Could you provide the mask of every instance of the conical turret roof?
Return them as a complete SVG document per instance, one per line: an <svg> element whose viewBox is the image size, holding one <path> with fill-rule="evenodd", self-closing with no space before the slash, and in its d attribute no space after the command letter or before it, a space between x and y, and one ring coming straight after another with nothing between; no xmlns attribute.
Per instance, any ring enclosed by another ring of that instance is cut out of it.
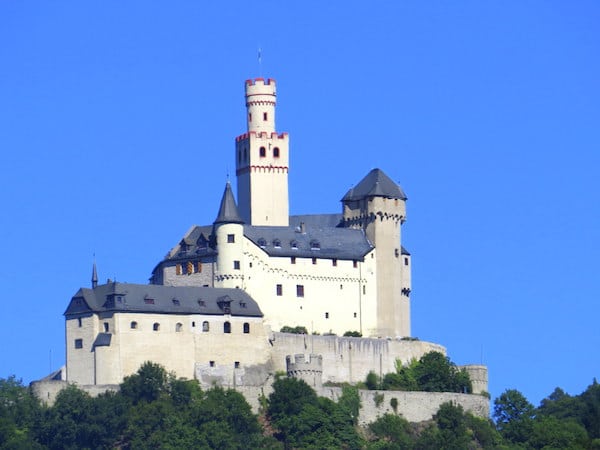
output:
<svg viewBox="0 0 600 450"><path fill-rule="evenodd" d="M377 168L372 170L354 187L350 189L342 199L342 201L354 201L369 197L382 197L406 200L407 198L401 187L391 179L380 169Z"/></svg>
<svg viewBox="0 0 600 450"><path fill-rule="evenodd" d="M237 207L231 188L230 182L228 180L225 188L222 198L217 218L215 219L214 224L227 223L236 223L243 224L244 222L239 214Z"/></svg>

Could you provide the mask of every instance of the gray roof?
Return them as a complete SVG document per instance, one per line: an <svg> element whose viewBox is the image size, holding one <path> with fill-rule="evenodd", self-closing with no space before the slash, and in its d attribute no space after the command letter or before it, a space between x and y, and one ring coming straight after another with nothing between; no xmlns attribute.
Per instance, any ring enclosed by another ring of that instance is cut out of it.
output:
<svg viewBox="0 0 600 450"><path fill-rule="evenodd" d="M239 213L231 188L230 182L228 180L225 188L222 198L219 210L217 217L214 222L215 224L224 223L244 223Z"/></svg>
<svg viewBox="0 0 600 450"><path fill-rule="evenodd" d="M407 198L401 187L387 176L382 170L376 168L372 170L354 187L349 190L342 199L342 201L355 201L370 197L382 197L406 200Z"/></svg>
<svg viewBox="0 0 600 450"><path fill-rule="evenodd" d="M244 235L271 256L292 256L312 258L312 257L348 260L361 260L373 247L362 230L331 227L316 227L309 223L305 223L304 233L299 227L244 226Z"/></svg>
<svg viewBox="0 0 600 450"><path fill-rule="evenodd" d="M125 312L171 314L195 314L218 315L228 314L235 316L262 317L263 315L257 303L247 293L240 289L235 289L200 287L178 287L159 285L146 285L112 282L92 288L82 288L73 296L64 316L82 315L91 313L110 312Z"/></svg>
<svg viewBox="0 0 600 450"><path fill-rule="evenodd" d="M326 227L337 227L342 225L343 221L343 214L329 213L331 214L319 214L299 215L289 216L289 225L292 227L299 227L303 222L306 226L311 227L321 228Z"/></svg>
<svg viewBox="0 0 600 450"><path fill-rule="evenodd" d="M112 333L99 333L96 338L93 344L93 347L110 346Z"/></svg>

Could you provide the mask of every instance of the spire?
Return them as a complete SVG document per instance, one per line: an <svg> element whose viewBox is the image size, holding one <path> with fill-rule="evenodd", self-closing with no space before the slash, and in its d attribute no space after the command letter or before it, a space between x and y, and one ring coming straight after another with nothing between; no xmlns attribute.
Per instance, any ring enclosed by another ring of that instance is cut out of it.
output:
<svg viewBox="0 0 600 450"><path fill-rule="evenodd" d="M98 284L98 280L96 264L95 258L94 258L92 274L92 280L91 278L92 284L92 288L96 288Z"/></svg>
<svg viewBox="0 0 600 450"><path fill-rule="evenodd" d="M223 194L218 215L213 224L226 223L237 223L242 224L244 223L239 214L237 207L231 188L230 182L228 180Z"/></svg>

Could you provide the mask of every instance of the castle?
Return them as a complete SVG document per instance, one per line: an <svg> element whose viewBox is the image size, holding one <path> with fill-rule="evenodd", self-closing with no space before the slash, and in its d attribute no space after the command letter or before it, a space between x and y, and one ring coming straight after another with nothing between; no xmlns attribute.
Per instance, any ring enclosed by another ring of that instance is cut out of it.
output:
<svg viewBox="0 0 600 450"><path fill-rule="evenodd" d="M53 378L94 390L116 385L148 359L160 363L179 377L196 378L206 387L214 383L246 390L249 397L268 385L276 371L286 370L290 375L303 377L319 390L324 382L361 382L371 369L383 374L394 370L396 359L406 363L430 351L446 351L439 345L410 339L411 256L401 244L401 227L406 219L406 196L402 188L379 169L373 169L342 197L341 213L290 216L288 194L289 136L275 129L276 82L259 78L245 82L247 131L235 139L237 201L228 180L213 224L192 227L154 268L148 285L112 282L100 285L94 264L91 288L81 288L70 301L66 311L66 367ZM487 389L487 370L481 366L470 367L476 393ZM306 328L310 335L297 335L278 332L284 326ZM349 331L359 332L364 338L338 337Z"/></svg>

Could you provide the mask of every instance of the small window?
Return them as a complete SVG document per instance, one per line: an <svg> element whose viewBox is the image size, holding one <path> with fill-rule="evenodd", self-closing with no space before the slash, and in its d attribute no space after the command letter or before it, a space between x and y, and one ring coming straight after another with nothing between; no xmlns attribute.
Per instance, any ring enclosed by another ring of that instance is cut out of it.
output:
<svg viewBox="0 0 600 450"><path fill-rule="evenodd" d="M337 259L332 259L332 266L336 267L337 265Z"/></svg>
<svg viewBox="0 0 600 450"><path fill-rule="evenodd" d="M209 332L209 323L208 321L204 321L202 324L202 331L205 332Z"/></svg>
<svg viewBox="0 0 600 450"><path fill-rule="evenodd" d="M240 302L240 308L247 308L247 306L246 302Z"/></svg>
<svg viewBox="0 0 600 450"><path fill-rule="evenodd" d="M201 262L197 262L196 267L196 271L197 273L201 273L202 271L202 264Z"/></svg>
<svg viewBox="0 0 600 450"><path fill-rule="evenodd" d="M227 321L223 323L225 324L224 325L223 329L224 333L228 334L231 333L231 323Z"/></svg>
<svg viewBox="0 0 600 450"><path fill-rule="evenodd" d="M304 286L302 285L297 285L297 297L304 297Z"/></svg>
<svg viewBox="0 0 600 450"><path fill-rule="evenodd" d="M191 327L192 325L193 329L196 325L195 321L192 321Z"/></svg>
<svg viewBox="0 0 600 450"><path fill-rule="evenodd" d="M260 147L259 152L260 157L266 157L266 148L264 147Z"/></svg>
<svg viewBox="0 0 600 450"><path fill-rule="evenodd" d="M244 323L243 326L243 333L245 334L249 334L250 332L250 327L249 323Z"/></svg>
<svg viewBox="0 0 600 450"><path fill-rule="evenodd" d="M177 323L175 329L176 332L180 332L182 331L182 327L183 327L181 323Z"/></svg>
<svg viewBox="0 0 600 450"><path fill-rule="evenodd" d="M155 302L153 298L146 297L144 300L144 303L147 304L155 304Z"/></svg>
<svg viewBox="0 0 600 450"><path fill-rule="evenodd" d="M296 264L296 257L291 257L291 264Z"/></svg>
<svg viewBox="0 0 600 450"><path fill-rule="evenodd" d="M268 114L267 112L263 112L263 121L267 121L268 119Z"/></svg>
<svg viewBox="0 0 600 450"><path fill-rule="evenodd" d="M273 151L273 155L275 158L279 158L280 156L280 151L278 147L274 147Z"/></svg>
<svg viewBox="0 0 600 450"><path fill-rule="evenodd" d="M273 239L273 247L276 248L281 248L281 241L279 239L275 239L274 241Z"/></svg>
<svg viewBox="0 0 600 450"><path fill-rule="evenodd" d="M276 287L276 295L278 296L282 296L283 288L282 289L282 284L277 284Z"/></svg>
<svg viewBox="0 0 600 450"><path fill-rule="evenodd" d="M409 262L408 258L406 256L404 259L404 265L407 266L408 266Z"/></svg>
<svg viewBox="0 0 600 450"><path fill-rule="evenodd" d="M252 122L252 113L250 113L249 112L248 117L249 122Z"/></svg>
<svg viewBox="0 0 600 450"><path fill-rule="evenodd" d="M205 307L206 305L205 301L201 299L200 298L197 302L200 308L201 307Z"/></svg>
<svg viewBox="0 0 600 450"><path fill-rule="evenodd" d="M138 327L138 323L136 321L132 321L130 324L130 328L133 329L137 329Z"/></svg>
<svg viewBox="0 0 600 450"><path fill-rule="evenodd" d="M107 333L109 332L109 324L108 322L104 322L103 324L104 332Z"/></svg>
<svg viewBox="0 0 600 450"><path fill-rule="evenodd" d="M357 314L355 311L353 314L354 319L355 318L357 318Z"/></svg>
<svg viewBox="0 0 600 450"><path fill-rule="evenodd" d="M310 242L310 246L311 250L320 250L320 245L319 241L315 240L313 240Z"/></svg>
<svg viewBox="0 0 600 450"><path fill-rule="evenodd" d="M176 306L180 306L180 300L175 298L173 298L172 301L173 305Z"/></svg>
<svg viewBox="0 0 600 450"><path fill-rule="evenodd" d="M343 284L340 284L340 290L343 290Z"/></svg>
<svg viewBox="0 0 600 450"><path fill-rule="evenodd" d="M328 319L329 317L329 313L327 312L325 312L325 318Z"/></svg>
<svg viewBox="0 0 600 450"><path fill-rule="evenodd" d="M189 275L194 273L194 266L193 262L189 261L187 263L187 274Z"/></svg>
<svg viewBox="0 0 600 450"><path fill-rule="evenodd" d="M160 324L158 323L154 323L153 326L153 331L159 331L160 329Z"/></svg>
<svg viewBox="0 0 600 450"><path fill-rule="evenodd" d="M312 258L312 264L315 265L317 264L317 258Z"/></svg>
<svg viewBox="0 0 600 450"><path fill-rule="evenodd" d="M82 318L81 318L76 319L78 320L78 327L82 327Z"/></svg>
<svg viewBox="0 0 600 450"><path fill-rule="evenodd" d="M363 295L367 294L366 293L366 287L367 286L363 285L363 290L362 288L363 292Z"/></svg>
<svg viewBox="0 0 600 450"><path fill-rule="evenodd" d="M209 361L210 368L211 367L215 367L215 361Z"/></svg>
<svg viewBox="0 0 600 450"><path fill-rule="evenodd" d="M267 245L267 241L263 238L259 238L258 240L258 244L261 248L265 248Z"/></svg>
<svg viewBox="0 0 600 450"><path fill-rule="evenodd" d="M298 244L296 240L292 240L290 243L290 247L294 250L297 250L298 248Z"/></svg>
<svg viewBox="0 0 600 450"><path fill-rule="evenodd" d="M83 348L83 340L81 339L75 339L74 343L74 347L77 349L79 349Z"/></svg>
<svg viewBox="0 0 600 450"><path fill-rule="evenodd" d="M239 361L235 361L234 364L234 368L236 368L236 369L240 367L240 363Z"/></svg>
<svg viewBox="0 0 600 450"><path fill-rule="evenodd" d="M227 243L235 243L235 234L228 234L227 237Z"/></svg>
<svg viewBox="0 0 600 450"><path fill-rule="evenodd" d="M233 265L234 270L240 270L240 261L238 260L234 260Z"/></svg>
<svg viewBox="0 0 600 450"><path fill-rule="evenodd" d="M358 267L358 263L357 260L353 260L353 268L357 268Z"/></svg>
<svg viewBox="0 0 600 450"><path fill-rule="evenodd" d="M176 275L181 275L182 273L182 265L180 264L178 264L174 267L176 267Z"/></svg>

